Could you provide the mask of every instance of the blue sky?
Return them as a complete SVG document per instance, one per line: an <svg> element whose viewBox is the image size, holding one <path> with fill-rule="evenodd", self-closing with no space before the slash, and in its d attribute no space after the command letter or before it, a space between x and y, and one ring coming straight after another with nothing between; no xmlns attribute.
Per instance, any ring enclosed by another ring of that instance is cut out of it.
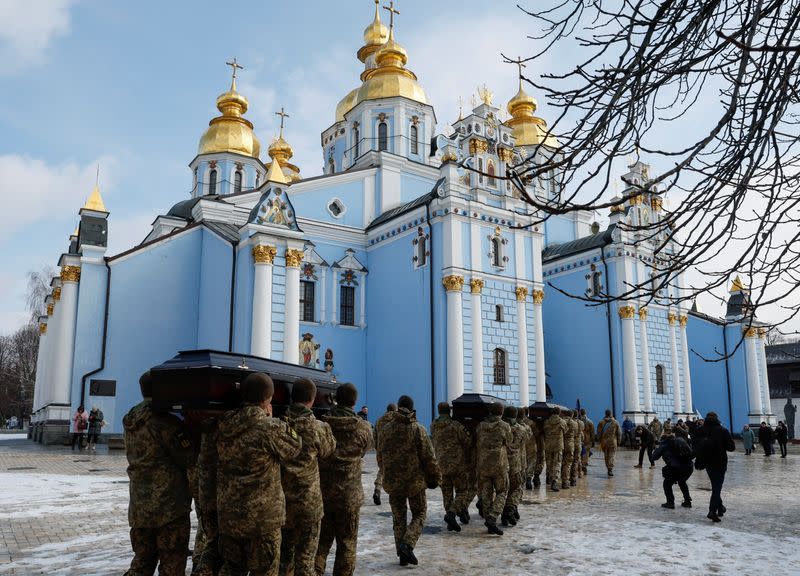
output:
<svg viewBox="0 0 800 576"><path fill-rule="evenodd" d="M125 250L144 238L154 217L189 195L192 179L187 165L196 154L198 140L216 111L215 98L229 86L230 71L224 62L235 56L246 68L239 73L239 89L251 102L247 117L254 123L264 151L277 130L275 111L284 105L289 115L285 136L295 149L295 162L306 177L321 173L320 132L332 124L336 102L358 83L362 66L354 55L363 42L362 31L372 18L374 5L371 0L341 2L187 1L0 0L4 23L0 30L0 192L4 204L0 217L0 333L12 332L24 319L25 272L55 264L78 220L77 212L94 186L96 164L101 166L100 186L110 216L109 255ZM434 3L417 0L400 0L395 38L409 50L409 68L416 72L436 111L440 129L457 118L459 95L467 104L479 84L487 83L501 108L516 91L516 66L501 63L500 51L513 56L534 53L532 20L519 12L514 1L440 0ZM566 63L562 52L557 62L544 58L525 74L542 74ZM539 114L547 119L552 115L541 96ZM720 314L720 305L711 299L708 313Z"/></svg>

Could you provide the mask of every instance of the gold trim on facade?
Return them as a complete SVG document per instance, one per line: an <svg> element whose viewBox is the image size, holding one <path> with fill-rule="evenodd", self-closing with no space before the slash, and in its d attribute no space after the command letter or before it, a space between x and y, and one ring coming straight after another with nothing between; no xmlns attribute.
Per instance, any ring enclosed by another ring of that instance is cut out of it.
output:
<svg viewBox="0 0 800 576"><path fill-rule="evenodd" d="M537 304L541 305L544 299L545 295L544 291L540 289L534 289L532 293L533 297L534 304Z"/></svg>
<svg viewBox="0 0 800 576"><path fill-rule="evenodd" d="M79 282L81 270L79 266L63 266L61 270L60 277L63 282Z"/></svg>
<svg viewBox="0 0 800 576"><path fill-rule="evenodd" d="M287 249L285 253L286 265L288 267L299 267L304 255L303 250L293 249Z"/></svg>
<svg viewBox="0 0 800 576"><path fill-rule="evenodd" d="M49 303L46 308L48 317L49 316L52 316L54 312L54 307L56 306L52 303Z"/></svg>
<svg viewBox="0 0 800 576"><path fill-rule="evenodd" d="M441 160L442 164L449 162L456 162L457 160L457 156L452 152L447 152L442 156Z"/></svg>
<svg viewBox="0 0 800 576"><path fill-rule="evenodd" d="M523 286L519 286L515 288L516 300L519 302L524 302L528 295L528 288Z"/></svg>
<svg viewBox="0 0 800 576"><path fill-rule="evenodd" d="M674 313L669 313L667 317L669 325L671 326L675 324L677 320L678 316Z"/></svg>
<svg viewBox="0 0 800 576"><path fill-rule="evenodd" d="M509 163L513 161L513 152L511 149L503 148L498 148L498 157L502 162Z"/></svg>
<svg viewBox="0 0 800 576"><path fill-rule="evenodd" d="M745 338L754 338L756 337L758 332L757 328L753 327L749 327L751 328L743 328L743 333Z"/></svg>
<svg viewBox="0 0 800 576"><path fill-rule="evenodd" d="M52 292L53 300L56 301L56 302L60 300L61 296L61 288L60 286L53 288L53 294Z"/></svg>
<svg viewBox="0 0 800 576"><path fill-rule="evenodd" d="M619 307L618 312L620 318L625 319L633 319L635 314L635 310L634 306L630 305Z"/></svg>
<svg viewBox="0 0 800 576"><path fill-rule="evenodd" d="M457 275L450 275L443 278L442 282L447 292L460 291L462 290L464 282L464 277Z"/></svg>
<svg viewBox="0 0 800 576"><path fill-rule="evenodd" d="M39 324L39 332L40 336L43 335L45 335L47 331L47 323L42 322L42 323Z"/></svg>
<svg viewBox="0 0 800 576"><path fill-rule="evenodd" d="M645 307L640 307L638 311L639 317L641 321L646 321L647 319L648 313L648 309Z"/></svg>
<svg viewBox="0 0 800 576"><path fill-rule="evenodd" d="M653 197L650 202L651 206L652 209L657 211L662 209L662 199L657 197Z"/></svg>
<svg viewBox="0 0 800 576"><path fill-rule="evenodd" d="M472 294L481 294L482 290L484 286L484 280L478 278L474 278L470 280L470 289Z"/></svg>
<svg viewBox="0 0 800 576"><path fill-rule="evenodd" d="M254 263L259 264L272 264L277 253L277 247L266 245L257 245L252 247L252 254L254 259Z"/></svg>
<svg viewBox="0 0 800 576"><path fill-rule="evenodd" d="M764 339L768 331L766 328L759 328L758 330L758 334L759 338Z"/></svg>
<svg viewBox="0 0 800 576"><path fill-rule="evenodd" d="M680 325L681 327L685 327L688 322L688 316L686 315L680 315L679 318Z"/></svg>
<svg viewBox="0 0 800 576"><path fill-rule="evenodd" d="M472 138L469 143L469 150L470 154L474 154L478 152L486 153L488 150L488 142L474 138Z"/></svg>

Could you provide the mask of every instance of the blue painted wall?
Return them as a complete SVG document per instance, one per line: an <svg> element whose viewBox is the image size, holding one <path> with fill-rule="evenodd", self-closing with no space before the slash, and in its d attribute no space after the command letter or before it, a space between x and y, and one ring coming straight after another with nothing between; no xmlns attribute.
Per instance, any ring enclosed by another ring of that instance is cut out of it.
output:
<svg viewBox="0 0 800 576"><path fill-rule="evenodd" d="M198 285L199 295L198 308L197 349L228 350L231 318L230 314L231 280L233 261L233 252L232 245L204 227L201 232L202 237Z"/></svg>

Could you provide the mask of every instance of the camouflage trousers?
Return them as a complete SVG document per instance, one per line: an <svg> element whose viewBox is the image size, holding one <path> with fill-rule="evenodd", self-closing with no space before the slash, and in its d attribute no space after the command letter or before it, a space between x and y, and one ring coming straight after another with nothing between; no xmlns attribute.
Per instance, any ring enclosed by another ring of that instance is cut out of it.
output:
<svg viewBox="0 0 800 576"><path fill-rule="evenodd" d="M320 530L320 521L309 519L305 521L295 518L292 526L286 525L282 528L282 533L280 559L280 575L309 576L315 576L314 562L318 546Z"/></svg>
<svg viewBox="0 0 800 576"><path fill-rule="evenodd" d="M584 444L581 459L584 474L587 470L591 453L591 446L588 444Z"/></svg>
<svg viewBox="0 0 800 576"><path fill-rule="evenodd" d="M383 471L381 467L378 467L378 471L374 483L374 492L380 494L383 482Z"/></svg>
<svg viewBox="0 0 800 576"><path fill-rule="evenodd" d="M250 576L277 576L279 572L279 560L281 540L281 528L267 528L262 532L247 538L239 538L224 534L219 534L219 546L223 562L219 576L246 576L249 572Z"/></svg>
<svg viewBox="0 0 800 576"><path fill-rule="evenodd" d="M478 482L476 468L468 465L466 477L467 487L463 501L464 503L464 507L467 509L478 494Z"/></svg>
<svg viewBox="0 0 800 576"><path fill-rule="evenodd" d="M570 471L570 480L574 480L578 478L582 477L581 452L581 447L579 443L575 448L573 455L572 463Z"/></svg>
<svg viewBox="0 0 800 576"><path fill-rule="evenodd" d="M534 475L540 475L544 468L546 459L546 452L545 445L543 439L537 439L537 444L536 459L534 471Z"/></svg>
<svg viewBox="0 0 800 576"><path fill-rule="evenodd" d="M482 471L478 478L479 497L481 498L485 518L497 520L501 515L504 509L509 487L508 471L499 469L491 471Z"/></svg>
<svg viewBox="0 0 800 576"><path fill-rule="evenodd" d="M153 576L158 565L159 574L165 576L184 576L188 555L188 548L190 533L190 519L188 514L157 528L131 528L130 536L134 557L125 576Z"/></svg>
<svg viewBox="0 0 800 576"><path fill-rule="evenodd" d="M449 512L458 513L467 508L469 504L468 498L471 492L469 484L469 478L462 471L458 472L453 472L443 473L440 486L443 496L444 511Z"/></svg>
<svg viewBox="0 0 800 576"><path fill-rule="evenodd" d="M509 482L508 495L507 495L505 507L509 507L518 506L522 499L524 486L524 478L522 470L509 470Z"/></svg>
<svg viewBox="0 0 800 576"><path fill-rule="evenodd" d="M560 481L561 466L562 462L563 448L557 444L552 446L548 446L546 450L546 463L547 483L558 482Z"/></svg>
<svg viewBox="0 0 800 576"><path fill-rule="evenodd" d="M193 576L216 576L221 568L222 560L219 550L219 540L218 519L216 510L210 511L201 511L200 517L205 539L204 544L197 560L193 559L195 563L195 568L192 572ZM198 554L196 542L195 547L195 556Z"/></svg>
<svg viewBox="0 0 800 576"><path fill-rule="evenodd" d="M535 441L532 440L530 444L526 448L526 458L525 477L530 478L536 474L536 467L538 456L538 450L537 452Z"/></svg>
<svg viewBox="0 0 800 576"><path fill-rule="evenodd" d="M389 494L389 500L391 508L395 545L398 552L400 544L406 544L413 549L416 545L425 523L427 507L426 492L424 488L418 493L413 495L397 494L399 493ZM407 524L407 514L410 509L412 519Z"/></svg>
<svg viewBox="0 0 800 576"><path fill-rule="evenodd" d="M565 447L562 455L561 474L561 485L565 486L570 479L570 472L573 462L574 449L571 443Z"/></svg>
<svg viewBox="0 0 800 576"><path fill-rule="evenodd" d="M317 576L324 574L328 554L335 539L336 542L336 554L333 571L333 576L351 576L355 569L360 507L340 507L326 505L320 529L319 542L315 559L315 569Z"/></svg>
<svg viewBox="0 0 800 576"><path fill-rule="evenodd" d="M608 470L613 470L615 460L616 450L616 446L614 445L604 446L603 449L604 457L606 466Z"/></svg>

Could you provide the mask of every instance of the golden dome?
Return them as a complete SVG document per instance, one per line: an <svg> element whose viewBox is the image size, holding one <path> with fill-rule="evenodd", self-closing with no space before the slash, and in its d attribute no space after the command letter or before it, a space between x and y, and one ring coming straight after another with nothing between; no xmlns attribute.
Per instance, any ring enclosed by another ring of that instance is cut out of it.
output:
<svg viewBox="0 0 800 576"><path fill-rule="evenodd" d="M512 118L515 114L533 116L533 114L537 108L537 104L536 100L525 92L521 85L520 86L518 92L507 104L507 109Z"/></svg>
<svg viewBox="0 0 800 576"><path fill-rule="evenodd" d="M273 140L268 149L268 155L273 159L277 158L279 162L287 160L293 156L293 149L283 137L279 136Z"/></svg>
<svg viewBox="0 0 800 576"><path fill-rule="evenodd" d="M343 121L345 114L355 106L357 99L359 88L354 88L343 98L339 102L336 107L335 122Z"/></svg>
<svg viewBox="0 0 800 576"><path fill-rule="evenodd" d="M360 61L365 62L368 57L379 49L388 39L389 35L389 31L385 25L380 21L379 8L379 1L375 0L375 12L373 21L365 28L363 36L364 40L364 45L359 50L357 54Z"/></svg>
<svg viewBox="0 0 800 576"><path fill-rule="evenodd" d="M107 212L107 211L100 193L99 186L96 185L93 189L86 202L83 207L83 209L90 210L98 212Z"/></svg>
<svg viewBox="0 0 800 576"><path fill-rule="evenodd" d="M376 68L366 71L365 79L357 94L356 104L366 100L401 96L428 105L428 100L424 90L418 82L416 75L405 67L407 60L407 51L394 40L393 30L390 28L388 40L375 55Z"/></svg>
<svg viewBox="0 0 800 576"><path fill-rule="evenodd" d="M237 92L235 80L234 80L229 91L225 92L217 98L217 107L222 115L211 120L208 128L201 138L197 154L203 154L225 152L239 153L257 158L260 154L260 144L253 131L253 124L242 116L248 110L248 102L246 98Z"/></svg>
<svg viewBox="0 0 800 576"><path fill-rule="evenodd" d="M547 135L547 124L545 120L534 115L537 108L537 101L523 90L521 79L519 89L515 96L508 101L507 108L512 117L504 123L512 129L512 134L515 139L517 146L534 146L542 143L551 147L558 147L558 142L554 135Z"/></svg>

